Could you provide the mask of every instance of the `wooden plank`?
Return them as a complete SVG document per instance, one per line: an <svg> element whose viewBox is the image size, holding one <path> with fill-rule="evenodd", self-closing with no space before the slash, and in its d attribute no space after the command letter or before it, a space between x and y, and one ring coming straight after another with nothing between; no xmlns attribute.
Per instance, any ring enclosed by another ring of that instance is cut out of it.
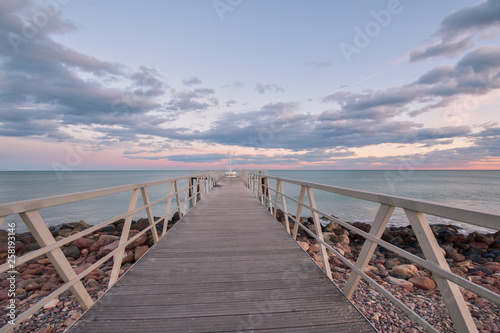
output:
<svg viewBox="0 0 500 333"><path fill-rule="evenodd" d="M163 332L167 326L169 332L232 332L236 331L311 332L374 332L375 330L274 218L271 214L239 180L227 178L211 191L190 211L140 260L71 328L70 332L104 331L109 332Z"/></svg>

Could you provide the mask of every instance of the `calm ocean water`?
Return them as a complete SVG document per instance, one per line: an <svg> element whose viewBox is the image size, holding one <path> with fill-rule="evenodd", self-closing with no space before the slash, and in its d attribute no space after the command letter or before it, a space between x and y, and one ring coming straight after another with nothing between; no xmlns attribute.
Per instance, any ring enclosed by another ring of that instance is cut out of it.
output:
<svg viewBox="0 0 500 333"><path fill-rule="evenodd" d="M473 210L488 212L500 215L500 171L330 171L282 171L272 170L270 175L380 193L426 200ZM0 172L0 204L64 194L189 175L189 171L75 171L65 173L60 180L55 173L50 171L27 172ZM130 198L130 192L103 198L99 198L42 210L41 214L48 225L56 225L62 223L83 220L90 224L96 224L126 211ZM372 222L378 208L377 204L330 194L317 192L315 197L318 208L347 221ZM150 199L154 200L168 194L169 184L152 188L149 193ZM391 220L392 225L408 225L404 212L397 210ZM7 222L16 222L18 232L26 231L26 227L19 217L7 217ZM286 185L285 193L298 198L299 191L298 187ZM448 223L449 221L435 217L427 217L431 223ZM163 215L165 206L154 209L153 213L158 216ZM289 209L293 212L294 206L288 201ZM133 218L145 217L144 213ZM5 221L2 228L6 227Z"/></svg>

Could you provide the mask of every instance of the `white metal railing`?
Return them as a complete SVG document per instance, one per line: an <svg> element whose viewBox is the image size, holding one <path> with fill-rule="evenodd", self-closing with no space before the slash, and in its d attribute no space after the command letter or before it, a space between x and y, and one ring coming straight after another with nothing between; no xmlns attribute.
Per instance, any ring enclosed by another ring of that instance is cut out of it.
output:
<svg viewBox="0 0 500 333"><path fill-rule="evenodd" d="M188 176L90 191L0 205L0 228L8 215L18 214L24 222L41 248L27 253L0 265L0 273L7 272L15 274L15 267L43 255L47 256L65 283L57 289L31 306L28 310L16 315L15 326L8 323L0 329L0 333L9 332L49 302L69 289L83 308L87 309L93 306L94 302L81 281L87 275L110 259L113 259L113 266L110 276L108 287L114 286L119 277L125 248L146 232L151 231L155 243L167 233L167 223L170 215L177 211L180 219L186 212L191 201L191 208L209 191L215 186L222 176L222 172L196 173ZM40 214L39 210L46 208L126 192L132 191L131 197L127 212L58 241L56 241ZM75 240L90 234L121 219L125 219L119 242L119 246L114 250L80 273L76 274L63 252L61 247ZM133 215L145 209L149 222L149 226L128 239ZM165 184L170 184L169 194L151 203L148 194L148 188ZM161 203L166 203L164 216L154 221L152 207ZM136 207L140 193L142 195L144 206ZM156 226L163 221L163 226L160 236L156 230ZM180 190L178 185L179 181L186 181L186 187ZM181 193L185 200L181 203ZM174 197L175 203L171 205Z"/></svg>
<svg viewBox="0 0 500 333"><path fill-rule="evenodd" d="M257 173L242 171L240 177L244 183L264 205L268 205L275 218L278 207L284 211L286 231L296 239L299 226L319 243L324 272L331 278L331 269L326 250L332 251L346 266L351 267L351 273L342 291L347 297L351 298L361 278L386 297L429 332L438 332L433 326L366 274L365 270L378 244L379 245L427 269L432 273L457 332L478 332L458 285L500 306L500 296L489 290L451 272L448 264L424 214L441 217L495 230L500 230L500 215L467 210L420 200L349 189L290 179L269 176ZM368 233L322 211L317 209L312 189L379 203L380 206ZM319 215L324 217L365 238L364 244L355 263L342 256L338 251L324 241ZM423 259L381 239L396 206L403 209L419 243L425 258ZM303 207L311 211L316 234L300 222ZM298 200L284 193L283 182L301 187ZM288 212L286 199L298 204L295 217ZM294 228L290 231L290 220L294 221ZM272 188L270 180L274 181L276 187ZM309 204L305 203L306 194L309 199ZM281 197L282 207L277 206ZM271 192L276 195L273 201Z"/></svg>

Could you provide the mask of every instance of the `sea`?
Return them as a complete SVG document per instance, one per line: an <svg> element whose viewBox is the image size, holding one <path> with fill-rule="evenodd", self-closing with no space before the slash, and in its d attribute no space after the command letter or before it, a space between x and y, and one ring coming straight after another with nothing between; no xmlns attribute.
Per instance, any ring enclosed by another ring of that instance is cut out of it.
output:
<svg viewBox="0 0 500 333"><path fill-rule="evenodd" d="M500 171L453 170L270 170L268 175L396 196L425 200L441 204L500 215ZM68 171L63 173L50 171L0 171L0 205L21 201L131 184L185 176L191 174L190 170L166 171ZM131 192L107 196L40 210L40 214L48 226L83 220L92 225L105 221L126 212L130 200ZM376 215L378 204L324 192L315 191L314 195L318 209L349 222L362 222L371 223ZM473 231L492 232L489 230L433 216L426 216L430 223L454 224L467 233ZM158 199L168 194L169 184L149 188L150 201ZM28 231L19 216L8 216L1 227L6 230L8 223L15 223L17 233ZM402 209L396 209L390 221L390 225L399 226L409 225ZM285 183L284 190L288 196L299 198L299 187ZM154 216L161 216L165 215L165 205L152 208ZM290 212L295 213L296 206L288 200L287 205ZM145 213L137 213L134 218L146 217ZM310 216L310 212L304 210L302 216ZM179 182L179 188L185 186L187 182Z"/></svg>

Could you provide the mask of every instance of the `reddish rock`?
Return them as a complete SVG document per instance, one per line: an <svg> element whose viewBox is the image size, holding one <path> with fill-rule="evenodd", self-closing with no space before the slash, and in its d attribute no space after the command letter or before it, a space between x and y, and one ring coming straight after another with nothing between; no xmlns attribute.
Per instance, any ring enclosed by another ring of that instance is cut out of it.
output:
<svg viewBox="0 0 500 333"><path fill-rule="evenodd" d="M343 266L343 262L337 257L335 256L333 256L329 258L329 261L332 266Z"/></svg>
<svg viewBox="0 0 500 333"><path fill-rule="evenodd" d="M384 265L386 268L386 269L390 270L396 266L400 265L401 263L399 259L395 258L390 258L388 259L387 259Z"/></svg>
<svg viewBox="0 0 500 333"><path fill-rule="evenodd" d="M412 290L413 286L413 284L407 280L395 278L390 276L389 276L385 278L386 281L392 284L394 284L409 290Z"/></svg>
<svg viewBox="0 0 500 333"><path fill-rule="evenodd" d="M4 290L0 290L0 301L2 301L6 300L10 298L9 295L9 290L7 289L2 289Z"/></svg>
<svg viewBox="0 0 500 333"><path fill-rule="evenodd" d="M106 246L107 245L108 245L118 240L119 240L119 238L118 236L106 235L102 235L99 237L99 241L103 240Z"/></svg>
<svg viewBox="0 0 500 333"><path fill-rule="evenodd" d="M453 260L455 262L461 262L465 260L465 256L463 254L457 253L449 253L447 257L449 259Z"/></svg>
<svg viewBox="0 0 500 333"><path fill-rule="evenodd" d="M487 284L484 284L481 286L489 290L498 294L500 294L500 290L497 288L491 285Z"/></svg>
<svg viewBox="0 0 500 333"><path fill-rule="evenodd" d="M341 235L337 236L339 237L339 243L348 245L350 244L350 240L348 236L346 235Z"/></svg>
<svg viewBox="0 0 500 333"><path fill-rule="evenodd" d="M114 250L119 246L119 240L117 240L101 248L98 252L99 256L103 257L104 256L108 254Z"/></svg>
<svg viewBox="0 0 500 333"><path fill-rule="evenodd" d="M476 242L481 243L487 244L489 246L493 245L494 242L495 244L495 237L492 235L488 235L480 234L478 233L476 237Z"/></svg>
<svg viewBox="0 0 500 333"><path fill-rule="evenodd" d="M393 267L390 272L391 275L400 274L400 275L413 276L417 274L418 272L418 270L416 266L414 265L400 265Z"/></svg>
<svg viewBox="0 0 500 333"><path fill-rule="evenodd" d="M23 272L23 274L30 275L32 275L36 276L41 274L42 272L43 271L39 268L34 268L32 269L28 269Z"/></svg>
<svg viewBox="0 0 500 333"><path fill-rule="evenodd" d="M41 287L42 292L43 291L51 291L54 287L58 287L60 284L54 282L50 282L50 281L46 283Z"/></svg>
<svg viewBox="0 0 500 333"><path fill-rule="evenodd" d="M52 326L47 325L43 326L43 327L39 329L35 332L33 333L52 333L54 330Z"/></svg>
<svg viewBox="0 0 500 333"><path fill-rule="evenodd" d="M75 246L79 248L79 250L87 249L91 247L96 241L91 239L85 238L82 237L77 239L70 244L73 246Z"/></svg>
<svg viewBox="0 0 500 333"><path fill-rule="evenodd" d="M99 240L97 241L89 247L89 249L91 252L95 252L97 251L106 245L104 240Z"/></svg>
<svg viewBox="0 0 500 333"><path fill-rule="evenodd" d="M409 283L410 282L416 287L425 290L432 290L436 288L436 286L435 282L431 279L427 277L423 276L418 276L420 277L413 277L409 279Z"/></svg>
<svg viewBox="0 0 500 333"><path fill-rule="evenodd" d="M69 223L67 224L75 227L80 227L84 228L82 230L91 226L84 221L82 220L78 221L80 222L75 222Z"/></svg>
<svg viewBox="0 0 500 333"><path fill-rule="evenodd" d="M336 246L344 251L344 253L350 253L352 252L352 248L349 245L341 243Z"/></svg>
<svg viewBox="0 0 500 333"><path fill-rule="evenodd" d="M135 258L135 256L133 252L132 251L128 251L124 256L122 260L122 264L129 263L130 263L134 262Z"/></svg>
<svg viewBox="0 0 500 333"><path fill-rule="evenodd" d="M465 278L465 276L464 272L463 272L459 269L455 268L451 268L451 272L463 278Z"/></svg>
<svg viewBox="0 0 500 333"><path fill-rule="evenodd" d="M43 265L51 264L51 262L49 258L43 258L45 259L38 260L37 263Z"/></svg>
<svg viewBox="0 0 500 333"><path fill-rule="evenodd" d="M25 287L25 290L29 292L30 291L32 291L41 289L41 286L37 283L32 283L30 284Z"/></svg>
<svg viewBox="0 0 500 333"><path fill-rule="evenodd" d="M142 245L147 242L148 239L146 235L144 234L143 234L136 239L126 247L126 250L130 250ZM129 239L131 238L130 236Z"/></svg>
<svg viewBox="0 0 500 333"><path fill-rule="evenodd" d="M320 244L316 244L318 243L310 245L308 252L316 253L320 252Z"/></svg>
<svg viewBox="0 0 500 333"><path fill-rule="evenodd" d="M138 246L135 250L135 257L134 257L136 261L146 253L149 249L150 248L146 245L144 246Z"/></svg>
<svg viewBox="0 0 500 333"><path fill-rule="evenodd" d="M480 249L486 250L490 247L487 244L483 243L476 242L472 242L468 244L471 246L473 246Z"/></svg>
<svg viewBox="0 0 500 333"><path fill-rule="evenodd" d="M308 243L300 241L296 242L302 247L304 251L308 251L310 246L309 245Z"/></svg>
<svg viewBox="0 0 500 333"><path fill-rule="evenodd" d="M500 265L496 265L500 263L495 263L494 262L486 264L482 267L485 268L490 269L493 273L494 274L500 272Z"/></svg>
<svg viewBox="0 0 500 333"><path fill-rule="evenodd" d="M444 235L444 237L445 241L449 242L458 243L467 243L468 241L468 239L466 235L462 234L456 234L448 233Z"/></svg>
<svg viewBox="0 0 500 333"><path fill-rule="evenodd" d="M75 273L76 274L78 275L79 274L88 268L92 266L92 264L88 263L87 264L83 264L83 265L78 267L74 269ZM95 269L91 271L88 275L101 275L102 273L102 272L99 268L95 268Z"/></svg>

